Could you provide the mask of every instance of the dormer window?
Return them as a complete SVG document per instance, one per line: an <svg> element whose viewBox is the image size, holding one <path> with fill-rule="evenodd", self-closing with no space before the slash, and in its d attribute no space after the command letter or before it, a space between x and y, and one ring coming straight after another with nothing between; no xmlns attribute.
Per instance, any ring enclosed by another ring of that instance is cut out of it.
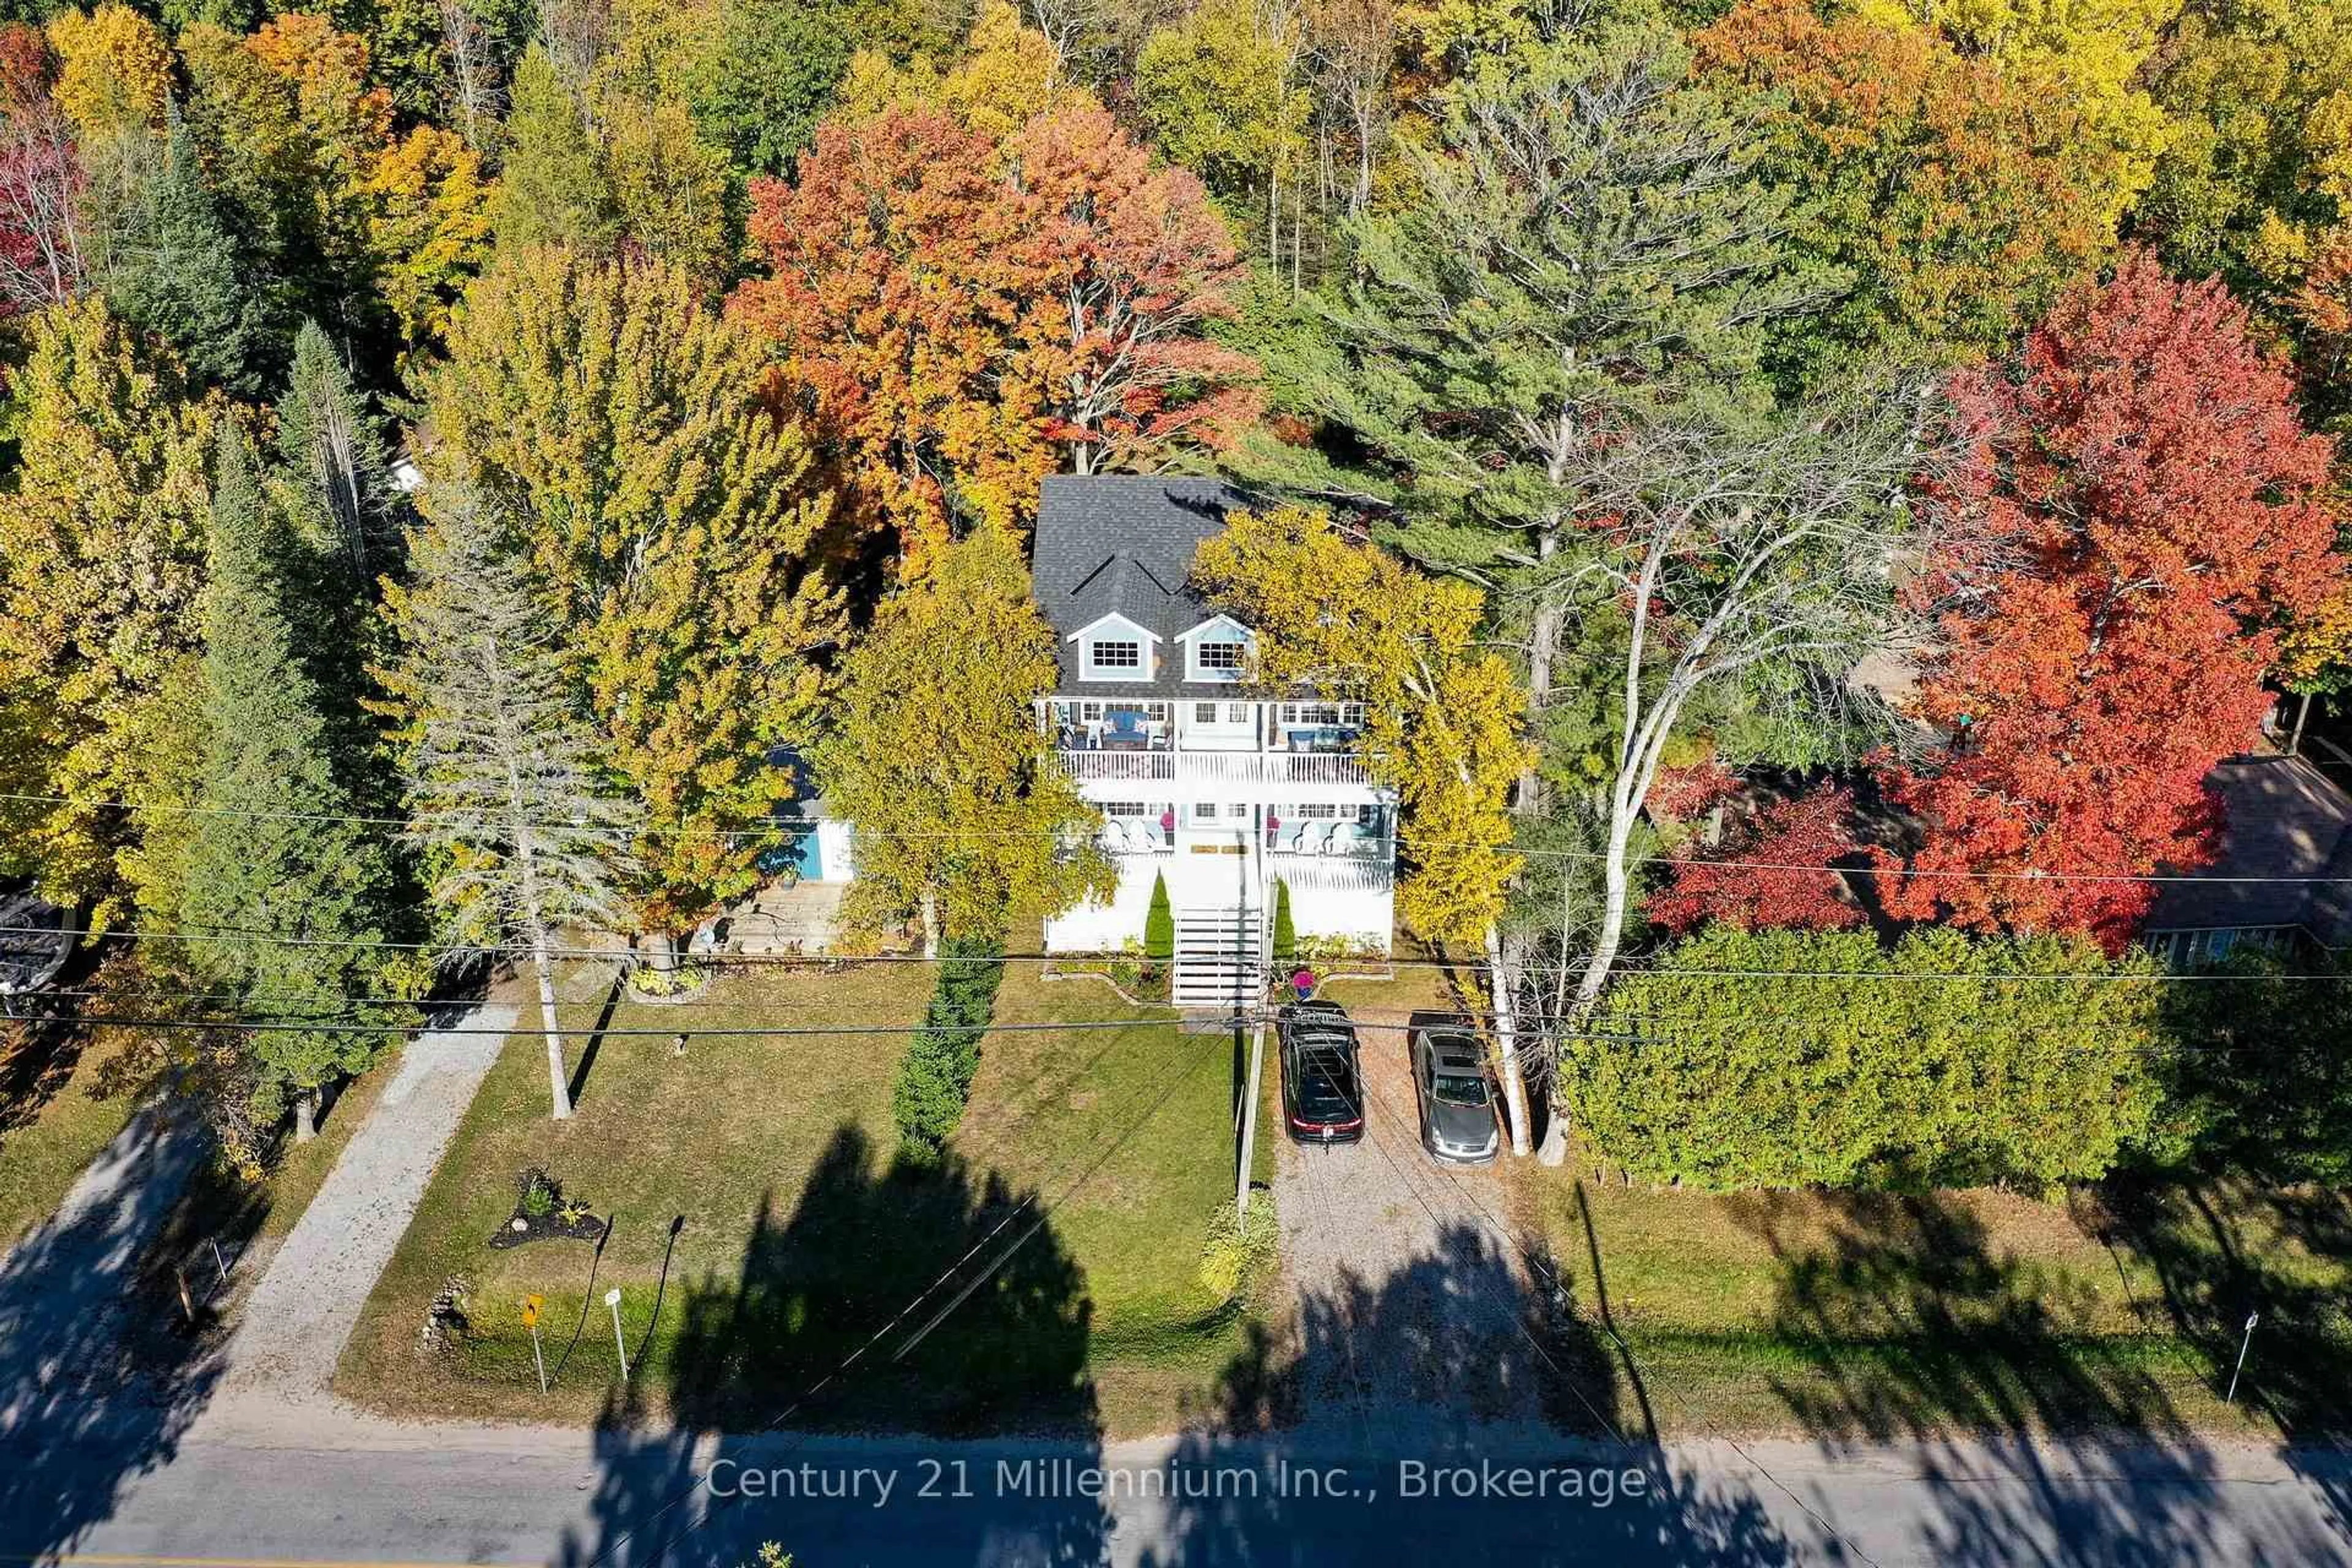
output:
<svg viewBox="0 0 2352 1568"><path fill-rule="evenodd" d="M1185 650L1185 679L1197 682L1240 683L1248 679L1251 662L1251 641L1249 629L1229 616L1216 616L1186 632L1179 639Z"/></svg>
<svg viewBox="0 0 2352 1568"><path fill-rule="evenodd" d="M1244 668L1245 645L1237 641L1213 641L1202 640L1196 645L1197 658L1201 670L1205 675L1239 679Z"/></svg>
<svg viewBox="0 0 2352 1568"><path fill-rule="evenodd" d="M1122 673L1131 675L1139 674L1141 667L1141 645L1133 639L1098 638L1090 643L1090 661L1093 672L1116 676Z"/></svg>
<svg viewBox="0 0 2352 1568"><path fill-rule="evenodd" d="M1159 656L1153 645L1159 640L1150 628L1115 612L1102 616L1069 634L1067 640L1076 645L1076 674L1080 680L1129 683L1152 680Z"/></svg>

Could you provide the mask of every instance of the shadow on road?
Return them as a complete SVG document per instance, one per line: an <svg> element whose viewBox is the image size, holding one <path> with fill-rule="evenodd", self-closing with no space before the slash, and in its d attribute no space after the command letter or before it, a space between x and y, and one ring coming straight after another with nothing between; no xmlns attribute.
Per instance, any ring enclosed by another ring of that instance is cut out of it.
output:
<svg viewBox="0 0 2352 1568"><path fill-rule="evenodd" d="M194 1120L152 1108L140 1112L93 1164L79 1194L97 1201L68 1205L26 1237L0 1267L0 1552L26 1557L69 1551L87 1531L109 1518L130 1482L173 1457L180 1438L208 1401L218 1372L218 1335L209 1321L187 1321L166 1263L160 1273L142 1271L207 1151Z"/></svg>
<svg viewBox="0 0 2352 1568"><path fill-rule="evenodd" d="M1150 1565L1307 1561L1777 1564L1792 1561L1793 1547L1750 1488L1699 1479L1642 1436L1637 1406L1630 1442L1615 1352L1596 1322L1567 1294L1531 1297L1522 1279L1555 1278L1548 1258L1526 1259L1524 1273L1483 1228L1452 1223L1440 1227L1433 1248L1374 1286L1352 1269L1327 1284L1304 1284L1296 1339L1258 1331L1224 1371L1215 1397L1199 1405L1171 1463L1190 1470L1256 1465L1265 1479L1260 1491L1240 1498L1197 1500L1169 1510L1162 1537L1139 1557ZM1550 1472L1549 1497L1496 1496L1488 1468Z"/></svg>
<svg viewBox="0 0 2352 1568"><path fill-rule="evenodd" d="M2188 1425L2166 1388L2179 1378L2176 1349L2156 1335L2143 1342L2095 1325L2093 1293L2010 1253L1994 1254L1981 1223L1965 1205L1937 1195L1851 1194L1836 1197L1837 1226L1825 1246L1781 1245L1774 1199L1756 1200L1750 1219L1774 1245L1781 1264L1774 1336L1798 1349L1805 1373L1774 1381L1792 1415L1830 1450L1906 1441L1927 1500L1916 1532L1924 1559L1960 1568L2032 1561L2137 1565L2228 1561L2337 1561L2342 1542L2323 1540L2281 1489L2228 1484L2222 1458ZM2212 1353L2221 1344L2191 1324L2220 1322L2199 1298L2232 1253L2209 1237L2186 1246L2169 1227L2221 1222L2189 1191L2143 1194L2103 1222L2109 1241L2152 1258L2165 1278L2172 1326ZM2279 1386L2337 1375L2332 1368L2284 1373Z"/></svg>

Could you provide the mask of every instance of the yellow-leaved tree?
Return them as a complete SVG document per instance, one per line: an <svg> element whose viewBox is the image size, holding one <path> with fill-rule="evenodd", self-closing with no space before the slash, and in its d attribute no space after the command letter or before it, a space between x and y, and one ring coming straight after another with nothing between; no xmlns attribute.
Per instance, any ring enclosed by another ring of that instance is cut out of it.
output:
<svg viewBox="0 0 2352 1568"><path fill-rule="evenodd" d="M432 445L421 500L429 517L457 498L478 496L508 519L612 765L644 806L646 828L635 856L646 872L635 899L646 931L670 936L755 884L767 817L790 784L767 762L772 746L804 737L824 683L812 657L840 636L839 605L814 548L830 510L799 428L767 396L765 359L752 339L706 304L698 283L677 268L647 261L593 260L557 247L506 255L470 289L450 328L448 357L419 378Z"/></svg>
<svg viewBox="0 0 2352 1568"><path fill-rule="evenodd" d="M2014 78L2074 107L2083 122L2081 152L2107 163L2114 210L2103 216L2111 223L2149 184L2173 133L2168 118L2142 85L2143 69L2183 7L2184 0L1961 0L1956 5L1929 0L1861 0L1854 13L1874 23L1932 26L1969 55L1990 58Z"/></svg>
<svg viewBox="0 0 2352 1568"><path fill-rule="evenodd" d="M1436 944L1476 944L1489 968L1514 1150L1524 1154L1529 1139L1527 1097L1509 994L1500 973L1500 924L1521 858L1513 851L1509 801L1513 783L1534 758L1525 732L1526 697L1507 662L1480 641L1485 596L1469 583L1425 575L1385 551L1349 541L1325 514L1300 506L1232 514L1223 531L1199 547L1192 578L1204 594L1258 631L1261 682L1285 690L1304 687L1365 703L1367 766L1377 782L1398 792L1401 809L1397 914L1409 930Z"/></svg>
<svg viewBox="0 0 2352 1568"><path fill-rule="evenodd" d="M851 119L867 119L893 106L919 106L940 110L992 143L1001 145L1034 116L1066 109L1100 107L1093 94L1060 77L1056 55L1045 35L1024 25L1021 9L1008 0L982 0L962 59L943 72L920 55L903 67L879 50L862 50L853 57L840 94L844 112Z"/></svg>
<svg viewBox="0 0 2352 1568"><path fill-rule="evenodd" d="M211 507L211 450L226 406L215 395L192 399L176 363L162 353L146 360L97 298L44 310L29 321L30 355L12 391L23 411L22 458L12 489L0 493L0 701L12 710L12 777L38 781L20 793L51 796L23 816L26 840L16 851L32 861L48 895L62 901L95 900L100 922L115 916L120 894L137 888L137 836L144 819L102 803L153 799L170 784L152 776L159 757L190 754L175 728L193 721L185 700L201 645L197 613Z"/></svg>
<svg viewBox="0 0 2352 1568"><path fill-rule="evenodd" d="M937 955L940 936L1000 938L1011 920L1056 915L1087 896L1110 897L1116 874L1096 842L1100 815L1079 795L1038 721L1034 704L1055 688L1055 636L1035 605L1018 543L1009 531L986 526L932 555L929 569L883 601L871 628L846 656L838 722L815 756L829 808L853 825L856 874L843 906L845 925L863 938L914 915L922 924L926 955Z"/></svg>

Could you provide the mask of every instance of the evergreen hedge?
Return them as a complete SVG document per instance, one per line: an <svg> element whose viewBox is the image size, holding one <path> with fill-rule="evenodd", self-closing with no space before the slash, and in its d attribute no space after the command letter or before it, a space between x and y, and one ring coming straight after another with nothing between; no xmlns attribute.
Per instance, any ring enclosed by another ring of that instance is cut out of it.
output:
<svg viewBox="0 0 2352 1568"><path fill-rule="evenodd" d="M893 1089L893 1109L904 1154L924 1163L936 1160L959 1125L978 1065L981 1041L988 1027L1003 970L1002 942L992 939L950 937L944 942L936 988L923 1022L899 1065Z"/></svg>
<svg viewBox="0 0 2352 1568"><path fill-rule="evenodd" d="M1896 1187L2020 1180L2040 1184L2100 1177L2152 1131L2169 1073L2159 986L2129 979L2156 970L2145 952L2114 960L2080 938L1974 938L1948 929L1914 932L1885 950L1871 933L1715 929L1669 948L1653 970L1628 975L1612 989L1591 1037L1563 1042L1560 1086L1584 1152L1643 1179L1719 1190L1809 1185Z"/></svg>

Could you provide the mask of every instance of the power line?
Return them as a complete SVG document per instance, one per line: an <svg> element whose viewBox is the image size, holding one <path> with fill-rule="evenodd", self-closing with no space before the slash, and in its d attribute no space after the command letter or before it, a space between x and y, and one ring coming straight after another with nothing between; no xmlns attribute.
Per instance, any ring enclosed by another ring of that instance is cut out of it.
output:
<svg viewBox="0 0 2352 1568"><path fill-rule="evenodd" d="M1880 1568L1876 1563L1738 1442L1725 1439L1736 1453L1777 1489L1790 1500L1849 1552L1872 1568ZM1555 1373L1622 1443L1627 1442L1621 1429L1600 1411L1551 1357L1515 1311L1510 1319ZM1511 1237L1499 1219L1445 1169L1439 1172L1449 1185L1487 1222L1487 1227L1506 1247L1511 1247ZM1434 1226L1443 1224L1416 1184L1406 1178L1393 1158L1375 1142L1376 1149L1414 1195ZM1629 1370L1637 1379L1642 1375L1636 1357L1612 1323L1603 1316L1600 1325L1624 1357ZM1400 1128L1403 1125L1396 1111L1375 1095L1368 1085L1363 1086L1364 1100ZM1550 1269L1549 1280L1556 1295L1562 1294L1557 1269ZM1521 1249L1530 1267L1539 1267L1537 1260ZM1507 1310L1514 1304L1504 1302Z"/></svg>
<svg viewBox="0 0 2352 1568"><path fill-rule="evenodd" d="M267 945L491 955L507 954L509 948L371 938L289 937L266 929L221 926L172 929L117 927L97 931L74 931L48 926L0 925L0 936L61 936L194 942L250 941ZM874 964L929 964L986 962L1081 964L1110 961L1100 953L1014 952L980 956L889 952L688 952L683 961L726 967L780 966L846 966ZM631 963L640 962L632 952L607 946L549 946L549 958ZM1332 963L1365 963L1398 968L1461 968L1462 964L1445 959L1369 956L1335 958ZM1552 973L1563 966L1557 960L1520 966L1525 973ZM1579 973L1587 959L1580 956L1564 966Z"/></svg>
<svg viewBox="0 0 2352 1568"><path fill-rule="evenodd" d="M1887 868L1659 855L1628 856L1626 864L1758 870L1821 876L2029 882L2232 885L2352 885L2352 876L2287 876L2026 870L2015 871L1921 868ZM415 819L400 816L258 811L200 805L0 792L0 801L129 811L409 828ZM759 826L741 829L642 826L628 829L593 829L573 822L536 821L513 825L572 833L604 832L617 841L635 836L680 836L737 840L771 838L779 834L817 826L815 818L769 816L746 819ZM1559 849L1518 846L1512 841L1414 839L1410 846L1415 852L1506 852L1530 859L1601 861L1611 858L1605 851ZM849 826L854 837L959 840L1059 837L1053 830L868 829Z"/></svg>
<svg viewBox="0 0 2352 1568"><path fill-rule="evenodd" d="M1011 1262L1013 1257L1041 1232L1066 1203L1153 1120L1215 1053L1201 1052L1182 1072L1172 1076L1159 1099L1043 1208L1036 1219L950 1300L902 1342L890 1359L897 1362L919 1345L943 1321ZM760 1429L773 1432L843 1376L939 1290L1035 1201L1034 1194L1010 1211L995 1226L837 1364ZM600 1549L586 1568L598 1568L650 1526L674 1511L703 1487L698 1479L680 1488L641 1525L624 1531ZM693 1520L661 1541L649 1555L657 1562L675 1542L702 1521ZM812 1434L803 1433L782 1451L788 1454L805 1443ZM738 1500L732 1497L721 1500L721 1507Z"/></svg>
<svg viewBox="0 0 2352 1568"><path fill-rule="evenodd" d="M512 1028L433 1026L328 1016L310 1017L220 1017L82 1016L69 1021L89 1027L155 1028L240 1033L331 1033L396 1036L415 1034L508 1037L533 1033L536 1026L519 1023ZM739 1038L841 1037L910 1037L926 1032L927 1025L709 1026L683 1027L573 1027L564 1032L604 1038ZM1671 1046L1688 1043L1675 1035L1713 1026L1713 1020L1644 1016L1632 1021L1642 1033L1611 1028L1563 1031L1557 1028L1566 1018L1519 1015L1524 1034L1555 1047L1572 1041L1601 1047ZM1078 1033L1194 1026L1242 1027L1256 1020L1255 1013L1237 1014L990 1024L987 1033ZM2147 1044L2067 1044L2055 1048L2065 1056L2267 1056L2269 1047L2154 1042ZM1832 1033L1828 1025L1805 1022L1801 1014L1769 1012L1758 1016L1781 1026L1775 1032L1790 1038ZM1348 1021L1360 1028L1407 1030L1415 1013L1356 1011ZM1446 1016L1492 1025L1496 1015L1477 1009L1455 1009ZM394 998L340 998L347 1002L404 1005Z"/></svg>
<svg viewBox="0 0 2352 1568"><path fill-rule="evenodd" d="M456 1037L507 1037L532 1032L519 1022L514 1028L467 1026L436 1027L420 1024L390 1024L329 1017L311 1019L209 1019L177 1017L100 1016L79 1017L74 1021L90 1026L172 1028L260 1033L310 1032L385 1035L431 1034ZM604 1038L767 1037L857 1036L913 1036L926 1032L928 1026L754 1026L730 1027L571 1029L565 1033L596 1035ZM1038 1033L1181 1026L1191 1021L1182 1017L992 1024L990 1033Z"/></svg>
<svg viewBox="0 0 2352 1568"><path fill-rule="evenodd" d="M2253 974L2210 972L2055 972L1996 974L1895 970L1792 970L1645 967L1634 957L1612 964L1614 973L1664 977L1806 979L1883 979L1985 984L2061 983L2135 984L2346 982L2352 974L2323 972ZM848 967L871 963L1033 963L1076 964L1105 962L1099 955L1034 953L955 956L908 954L689 954L687 961L720 967ZM448 951L441 944L362 939L297 938L242 928L178 931L121 928L97 933L100 937L193 943L249 942L272 946L425 952ZM1468 965L1440 959L1367 958L1353 961L1398 968L1461 969ZM551 959L627 962L609 948L550 948ZM1586 960L1528 963L1517 967L1522 975L1545 976L1582 973ZM55 927L0 926L0 935L57 936ZM1341 957L1332 963L1342 966L1352 961Z"/></svg>

